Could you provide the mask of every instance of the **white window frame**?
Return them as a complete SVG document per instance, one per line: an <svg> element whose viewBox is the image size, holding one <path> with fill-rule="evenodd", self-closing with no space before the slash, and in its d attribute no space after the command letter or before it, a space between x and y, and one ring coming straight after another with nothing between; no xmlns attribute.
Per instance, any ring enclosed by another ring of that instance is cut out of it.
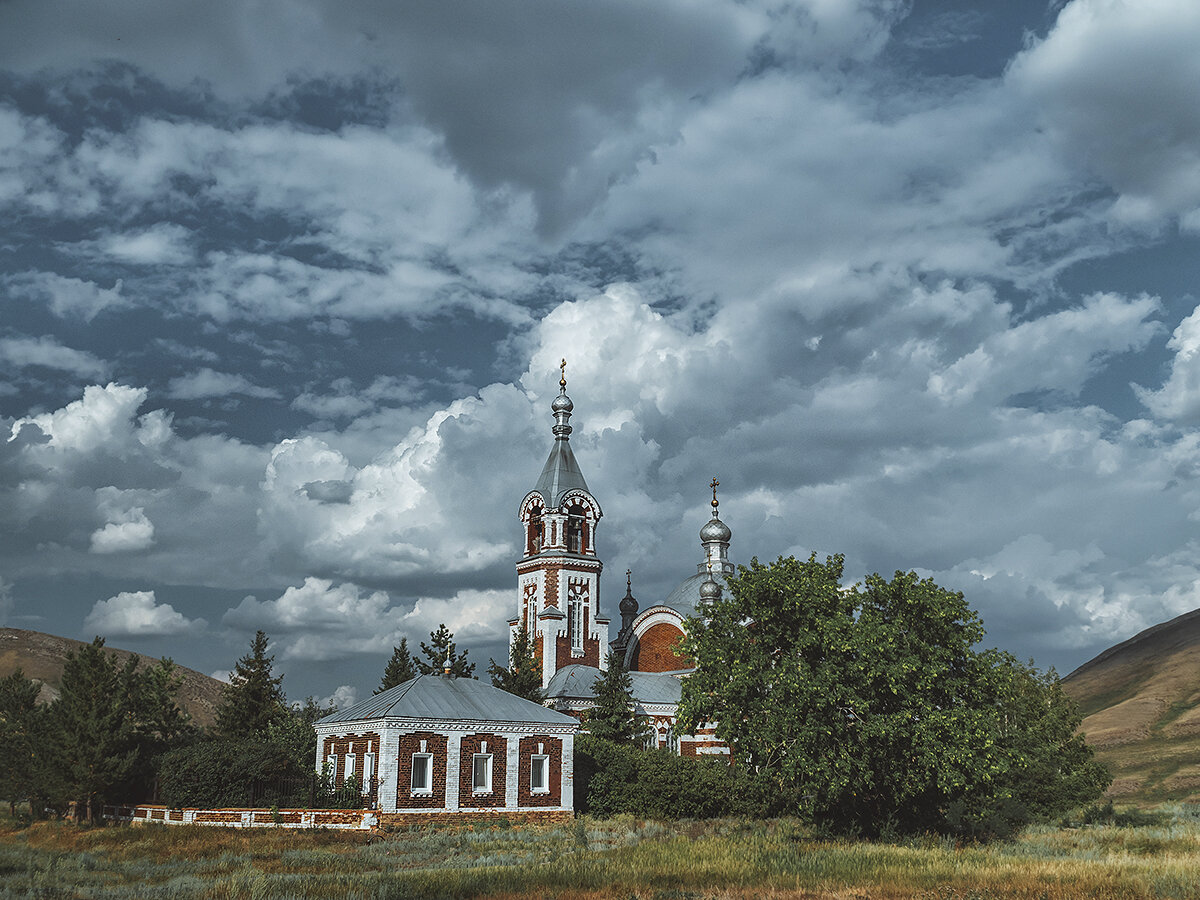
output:
<svg viewBox="0 0 1200 900"><path fill-rule="evenodd" d="M472 764L472 790L474 794L487 794L492 792L493 778L493 753L474 753ZM480 767L482 761L483 765L484 784L480 785L479 781Z"/></svg>
<svg viewBox="0 0 1200 900"><path fill-rule="evenodd" d="M344 781L354 775L356 771L356 755L352 753L347 753L344 758L345 767L343 777L343 781Z"/></svg>
<svg viewBox="0 0 1200 900"><path fill-rule="evenodd" d="M535 794L548 794L550 790L549 754L535 754L531 757L530 776L530 793ZM541 773L542 786L538 787L535 782L535 773Z"/></svg>
<svg viewBox="0 0 1200 900"><path fill-rule="evenodd" d="M370 784L375 775L375 752L366 752L364 755L364 769L362 789L364 793L368 793L370 789Z"/></svg>
<svg viewBox="0 0 1200 900"><path fill-rule="evenodd" d="M412 796L432 795L433 791L432 779L433 771L433 755L429 753L414 753L412 758L410 786ZM424 786L417 785L418 760L422 761L425 778Z"/></svg>

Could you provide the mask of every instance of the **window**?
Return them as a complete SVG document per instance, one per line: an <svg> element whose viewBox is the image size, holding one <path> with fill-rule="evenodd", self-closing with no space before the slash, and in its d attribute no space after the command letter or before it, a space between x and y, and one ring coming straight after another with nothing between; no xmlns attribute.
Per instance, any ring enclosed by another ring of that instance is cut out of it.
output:
<svg viewBox="0 0 1200 900"><path fill-rule="evenodd" d="M356 773L356 758L354 754L350 753L345 756L344 778L348 778L353 777Z"/></svg>
<svg viewBox="0 0 1200 900"><path fill-rule="evenodd" d="M364 755L363 786L364 792L368 791L372 780L375 775L375 753L369 752Z"/></svg>
<svg viewBox="0 0 1200 900"><path fill-rule="evenodd" d="M478 753L473 756L472 787L474 793L489 793L492 788L492 755L487 753Z"/></svg>
<svg viewBox="0 0 1200 900"><path fill-rule="evenodd" d="M412 756L412 794L427 793L432 793L432 754L417 753Z"/></svg>
<svg viewBox="0 0 1200 900"><path fill-rule="evenodd" d="M545 755L535 755L531 758L530 781L530 789L532 793L549 793L549 757Z"/></svg>

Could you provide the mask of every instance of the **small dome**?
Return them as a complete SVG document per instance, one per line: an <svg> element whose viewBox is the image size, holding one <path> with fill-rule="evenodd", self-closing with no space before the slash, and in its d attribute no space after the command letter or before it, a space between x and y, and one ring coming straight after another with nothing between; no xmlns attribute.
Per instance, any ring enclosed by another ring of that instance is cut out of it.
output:
<svg viewBox="0 0 1200 900"><path fill-rule="evenodd" d="M639 607L638 601L629 592L621 600L619 604L619 610L622 615L631 614L637 614Z"/></svg>
<svg viewBox="0 0 1200 900"><path fill-rule="evenodd" d="M731 530L720 520L714 516L700 531L700 538L702 543L718 542L727 543L731 540Z"/></svg>
<svg viewBox="0 0 1200 900"><path fill-rule="evenodd" d="M700 586L699 592L701 601L712 601L720 598L722 591L720 584L714 580L710 572L706 580Z"/></svg>
<svg viewBox="0 0 1200 900"><path fill-rule="evenodd" d="M569 397L564 393L560 393L552 402L552 410L555 414L561 411L569 412L573 411L573 404Z"/></svg>

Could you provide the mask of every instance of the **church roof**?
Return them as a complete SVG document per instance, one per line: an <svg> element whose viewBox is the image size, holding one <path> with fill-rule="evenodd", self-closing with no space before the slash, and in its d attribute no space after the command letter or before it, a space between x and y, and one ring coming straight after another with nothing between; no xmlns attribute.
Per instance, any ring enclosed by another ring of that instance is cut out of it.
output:
<svg viewBox="0 0 1200 900"><path fill-rule="evenodd" d="M456 720L557 725L578 725L576 719L471 678L454 678L438 675L420 675L410 680L366 699L317 722L321 725L385 718Z"/></svg>
<svg viewBox="0 0 1200 900"><path fill-rule="evenodd" d="M536 484L534 489L542 495L548 509L558 507L561 496L567 491L575 489L589 490L584 477L567 439L556 439Z"/></svg>
<svg viewBox="0 0 1200 900"><path fill-rule="evenodd" d="M707 571L690 576L683 580L668 596L665 601L661 604L675 610L685 617L696 615L696 610L701 594L700 589L708 577ZM727 580L723 574L714 572L713 577L716 582L721 585L723 591L728 591Z"/></svg>
<svg viewBox="0 0 1200 900"><path fill-rule="evenodd" d="M594 697L593 686L603 675L602 671L595 667L583 665L569 665L557 671L546 687L547 699L569 699L590 698ZM681 679L671 674L640 672L630 672L632 684L632 693L635 700L641 703L676 703L680 701L682 684Z"/></svg>

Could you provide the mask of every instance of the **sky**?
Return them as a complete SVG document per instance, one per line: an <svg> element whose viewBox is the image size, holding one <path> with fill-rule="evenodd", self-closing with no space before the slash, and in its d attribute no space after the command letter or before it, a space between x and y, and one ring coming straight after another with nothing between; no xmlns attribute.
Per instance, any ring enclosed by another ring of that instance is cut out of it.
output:
<svg viewBox="0 0 1200 900"><path fill-rule="evenodd" d="M515 612L520 503L548 455L561 358L575 406L572 445L601 508L602 608L614 617L628 568L643 608L695 571L714 475L735 562L844 553L847 580L911 569L967 596L995 645L1065 673L1112 644L1200 605L1200 107L1200 5L1191 0L605 0L415 2L2 0L0 33L0 624L107 642L221 676L264 629L290 699L367 697L402 636L414 647L444 621L484 675L489 658L506 659L506 619Z"/></svg>

